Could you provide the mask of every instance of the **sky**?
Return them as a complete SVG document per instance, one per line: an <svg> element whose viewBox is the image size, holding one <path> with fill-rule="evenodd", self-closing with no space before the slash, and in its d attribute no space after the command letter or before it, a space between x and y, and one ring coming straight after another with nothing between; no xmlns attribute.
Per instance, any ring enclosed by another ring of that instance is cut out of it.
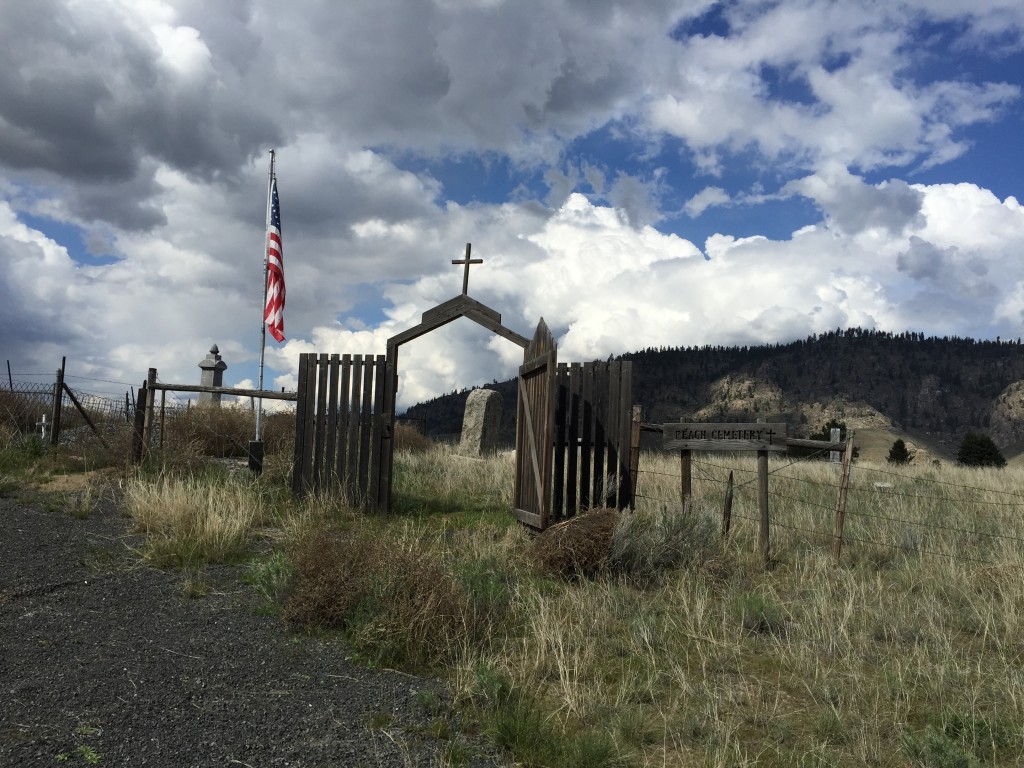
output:
<svg viewBox="0 0 1024 768"><path fill-rule="evenodd" d="M0 347L15 376L51 378L65 356L70 384L86 392L121 394L154 367L163 383L199 383L199 363L215 343L227 364L224 385L252 387L258 379L270 149L275 149L287 293L284 343L267 336L264 386L294 388L299 353L384 354L387 339L419 323L422 312L461 293L466 242L484 263L471 267L468 294L501 314L503 324L529 338L542 316L557 337L559 361L586 361L650 347L783 343L846 326L988 339L1024 336L1024 4L1017 0L352 0L217 0L0 0ZM521 348L464 318L401 347L399 409L440 394L515 376Z"/></svg>

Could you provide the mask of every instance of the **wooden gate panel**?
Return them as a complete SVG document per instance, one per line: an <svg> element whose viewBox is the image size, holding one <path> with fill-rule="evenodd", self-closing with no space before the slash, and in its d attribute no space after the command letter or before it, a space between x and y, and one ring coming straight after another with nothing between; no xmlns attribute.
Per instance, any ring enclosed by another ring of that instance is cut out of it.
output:
<svg viewBox="0 0 1024 768"><path fill-rule="evenodd" d="M553 495L549 525L571 517L587 509L606 506L621 509L633 503L630 470L632 426L632 364L628 362L591 362L583 364L558 364L557 369L555 402L558 409L553 437Z"/></svg>
<svg viewBox="0 0 1024 768"><path fill-rule="evenodd" d="M517 405L516 448L516 478L514 496L514 514L520 521L537 529L546 529L550 515L551 499L552 456L555 421L554 386L557 351L555 341L542 318L533 339L526 348L524 363L520 368Z"/></svg>
<svg viewBox="0 0 1024 768"><path fill-rule="evenodd" d="M296 445L293 469L293 493L300 496L313 492L343 493L349 502L370 509L377 509L381 506L380 488L383 427L386 422L381 415L385 396L384 387L387 368L384 357L302 354L299 365L299 394L296 412Z"/></svg>

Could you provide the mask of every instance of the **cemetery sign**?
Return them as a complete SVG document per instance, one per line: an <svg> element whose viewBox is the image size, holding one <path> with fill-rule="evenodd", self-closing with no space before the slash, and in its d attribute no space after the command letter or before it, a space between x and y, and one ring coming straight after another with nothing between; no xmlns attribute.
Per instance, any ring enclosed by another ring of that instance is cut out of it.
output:
<svg viewBox="0 0 1024 768"><path fill-rule="evenodd" d="M663 425L664 446L666 450L722 451L785 451L787 447L787 425L783 423L674 423Z"/></svg>

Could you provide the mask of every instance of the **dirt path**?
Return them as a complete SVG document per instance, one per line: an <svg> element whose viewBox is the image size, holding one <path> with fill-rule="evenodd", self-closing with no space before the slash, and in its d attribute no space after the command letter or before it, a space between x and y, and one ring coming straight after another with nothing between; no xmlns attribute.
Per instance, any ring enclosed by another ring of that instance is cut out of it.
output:
<svg viewBox="0 0 1024 768"><path fill-rule="evenodd" d="M455 765L498 766L476 745L426 735L459 730L437 726L448 711L444 689L437 683L396 673L373 671L345 661L346 647L339 641L293 635L274 618L258 614L259 598L229 567L209 568L204 578L211 591L201 598L188 598L181 573L140 566L133 552L128 520L109 502L83 520L45 504L0 499L0 766L252 766L423 766L448 764L445 755L461 754Z"/></svg>

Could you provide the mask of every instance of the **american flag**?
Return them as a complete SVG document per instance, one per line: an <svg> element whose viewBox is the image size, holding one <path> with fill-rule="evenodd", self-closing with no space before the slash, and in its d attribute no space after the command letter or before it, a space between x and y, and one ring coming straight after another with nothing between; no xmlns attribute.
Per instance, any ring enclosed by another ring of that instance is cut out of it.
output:
<svg viewBox="0 0 1024 768"><path fill-rule="evenodd" d="M266 302L264 312L264 320L272 336L279 342L285 341L284 333L283 312L285 304L285 283L283 265L283 250L281 234L280 207L276 179L274 177L271 188L271 210L267 236L267 271Z"/></svg>

